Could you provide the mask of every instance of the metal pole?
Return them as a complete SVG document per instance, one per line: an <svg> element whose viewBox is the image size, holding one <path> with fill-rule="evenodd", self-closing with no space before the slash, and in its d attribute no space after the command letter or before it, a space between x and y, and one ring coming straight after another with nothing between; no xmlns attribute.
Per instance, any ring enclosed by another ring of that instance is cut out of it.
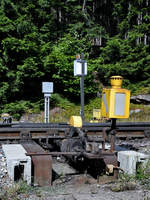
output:
<svg viewBox="0 0 150 200"><path fill-rule="evenodd" d="M49 97L47 97L47 123L49 123Z"/></svg>
<svg viewBox="0 0 150 200"><path fill-rule="evenodd" d="M45 123L49 123L49 97L45 96L44 100L45 98L45 101L44 106L45 104L44 109L44 113L45 111L44 116L45 121L44 119Z"/></svg>
<svg viewBox="0 0 150 200"><path fill-rule="evenodd" d="M46 97L44 97L44 120L46 124Z"/></svg>
<svg viewBox="0 0 150 200"><path fill-rule="evenodd" d="M80 85L81 99L81 105L80 114L83 122L84 120L84 76L82 75L80 79Z"/></svg>
<svg viewBox="0 0 150 200"><path fill-rule="evenodd" d="M84 59L84 54L81 54L82 68L82 74L80 78L80 86L81 100L81 106L80 113L83 123L84 121L84 62L83 57Z"/></svg>
<svg viewBox="0 0 150 200"><path fill-rule="evenodd" d="M111 128L112 130L116 129L116 118L112 118L111 121Z"/></svg>
<svg viewBox="0 0 150 200"><path fill-rule="evenodd" d="M110 149L113 153L115 151L115 147L116 133L116 118L112 118L111 121L111 133L110 131L111 135L111 149Z"/></svg>

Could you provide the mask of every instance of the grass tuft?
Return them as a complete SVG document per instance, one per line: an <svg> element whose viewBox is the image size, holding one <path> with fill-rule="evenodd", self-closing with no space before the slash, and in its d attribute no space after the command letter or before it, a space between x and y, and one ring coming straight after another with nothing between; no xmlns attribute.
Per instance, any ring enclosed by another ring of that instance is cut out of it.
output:
<svg viewBox="0 0 150 200"><path fill-rule="evenodd" d="M8 188L6 187L5 189L4 187L0 194L0 199L3 200L10 200L8 199L15 200L20 200L19 194L20 195L24 195L22 196L28 197L30 193L32 193L34 190L35 189L31 186L27 185L27 183L23 181L19 181L15 183L10 187Z"/></svg>

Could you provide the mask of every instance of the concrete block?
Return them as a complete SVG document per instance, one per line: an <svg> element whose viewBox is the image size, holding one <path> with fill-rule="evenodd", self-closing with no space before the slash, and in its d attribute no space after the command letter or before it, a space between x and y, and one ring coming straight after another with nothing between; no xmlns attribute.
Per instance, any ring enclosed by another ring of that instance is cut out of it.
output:
<svg viewBox="0 0 150 200"><path fill-rule="evenodd" d="M148 155L134 151L121 151L119 152L118 153L118 160L120 163L120 168L126 173L131 175L136 173L137 165L142 163L146 163L147 159L148 159Z"/></svg>
<svg viewBox="0 0 150 200"><path fill-rule="evenodd" d="M19 144L9 144L5 145L2 145L2 148L6 157L7 166L8 174L13 181L15 181L21 178L22 176L23 180L27 181L27 184L31 184L31 160L30 156L27 156L25 155L26 153L25 149Z"/></svg>

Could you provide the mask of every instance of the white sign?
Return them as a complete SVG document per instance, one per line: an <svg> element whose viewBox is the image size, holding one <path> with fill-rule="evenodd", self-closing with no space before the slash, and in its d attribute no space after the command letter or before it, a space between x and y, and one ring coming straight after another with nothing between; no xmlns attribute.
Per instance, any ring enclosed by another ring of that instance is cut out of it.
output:
<svg viewBox="0 0 150 200"><path fill-rule="evenodd" d="M115 96L115 112L114 110L115 115L117 115L124 116L125 114L125 99L126 95L123 93L116 93Z"/></svg>
<svg viewBox="0 0 150 200"><path fill-rule="evenodd" d="M74 63L74 76L82 76L82 63L84 67L83 72L84 72L83 75L87 75L87 62L86 61L83 63L79 61L81 60L75 60Z"/></svg>
<svg viewBox="0 0 150 200"><path fill-rule="evenodd" d="M53 82L42 82L42 93L53 93Z"/></svg>
<svg viewBox="0 0 150 200"><path fill-rule="evenodd" d="M103 101L105 106L105 110L107 114L108 112L108 106L107 102L106 95L107 94L103 93Z"/></svg>

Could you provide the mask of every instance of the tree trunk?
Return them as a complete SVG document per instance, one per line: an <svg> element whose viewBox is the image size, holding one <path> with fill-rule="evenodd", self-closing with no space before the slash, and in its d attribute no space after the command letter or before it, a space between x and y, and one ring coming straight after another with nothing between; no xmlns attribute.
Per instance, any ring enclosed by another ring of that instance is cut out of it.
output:
<svg viewBox="0 0 150 200"><path fill-rule="evenodd" d="M59 8L58 13L58 19L59 17L58 21L61 22L62 21L62 17L61 8Z"/></svg>
<svg viewBox="0 0 150 200"><path fill-rule="evenodd" d="M83 1L82 11L84 12L86 4L86 0Z"/></svg>
<svg viewBox="0 0 150 200"><path fill-rule="evenodd" d="M139 13L137 18L137 22L138 26L142 23L142 13ZM137 40L137 44L141 44L141 37L138 37Z"/></svg>
<svg viewBox="0 0 150 200"><path fill-rule="evenodd" d="M147 45L147 34L144 34L144 45Z"/></svg>

